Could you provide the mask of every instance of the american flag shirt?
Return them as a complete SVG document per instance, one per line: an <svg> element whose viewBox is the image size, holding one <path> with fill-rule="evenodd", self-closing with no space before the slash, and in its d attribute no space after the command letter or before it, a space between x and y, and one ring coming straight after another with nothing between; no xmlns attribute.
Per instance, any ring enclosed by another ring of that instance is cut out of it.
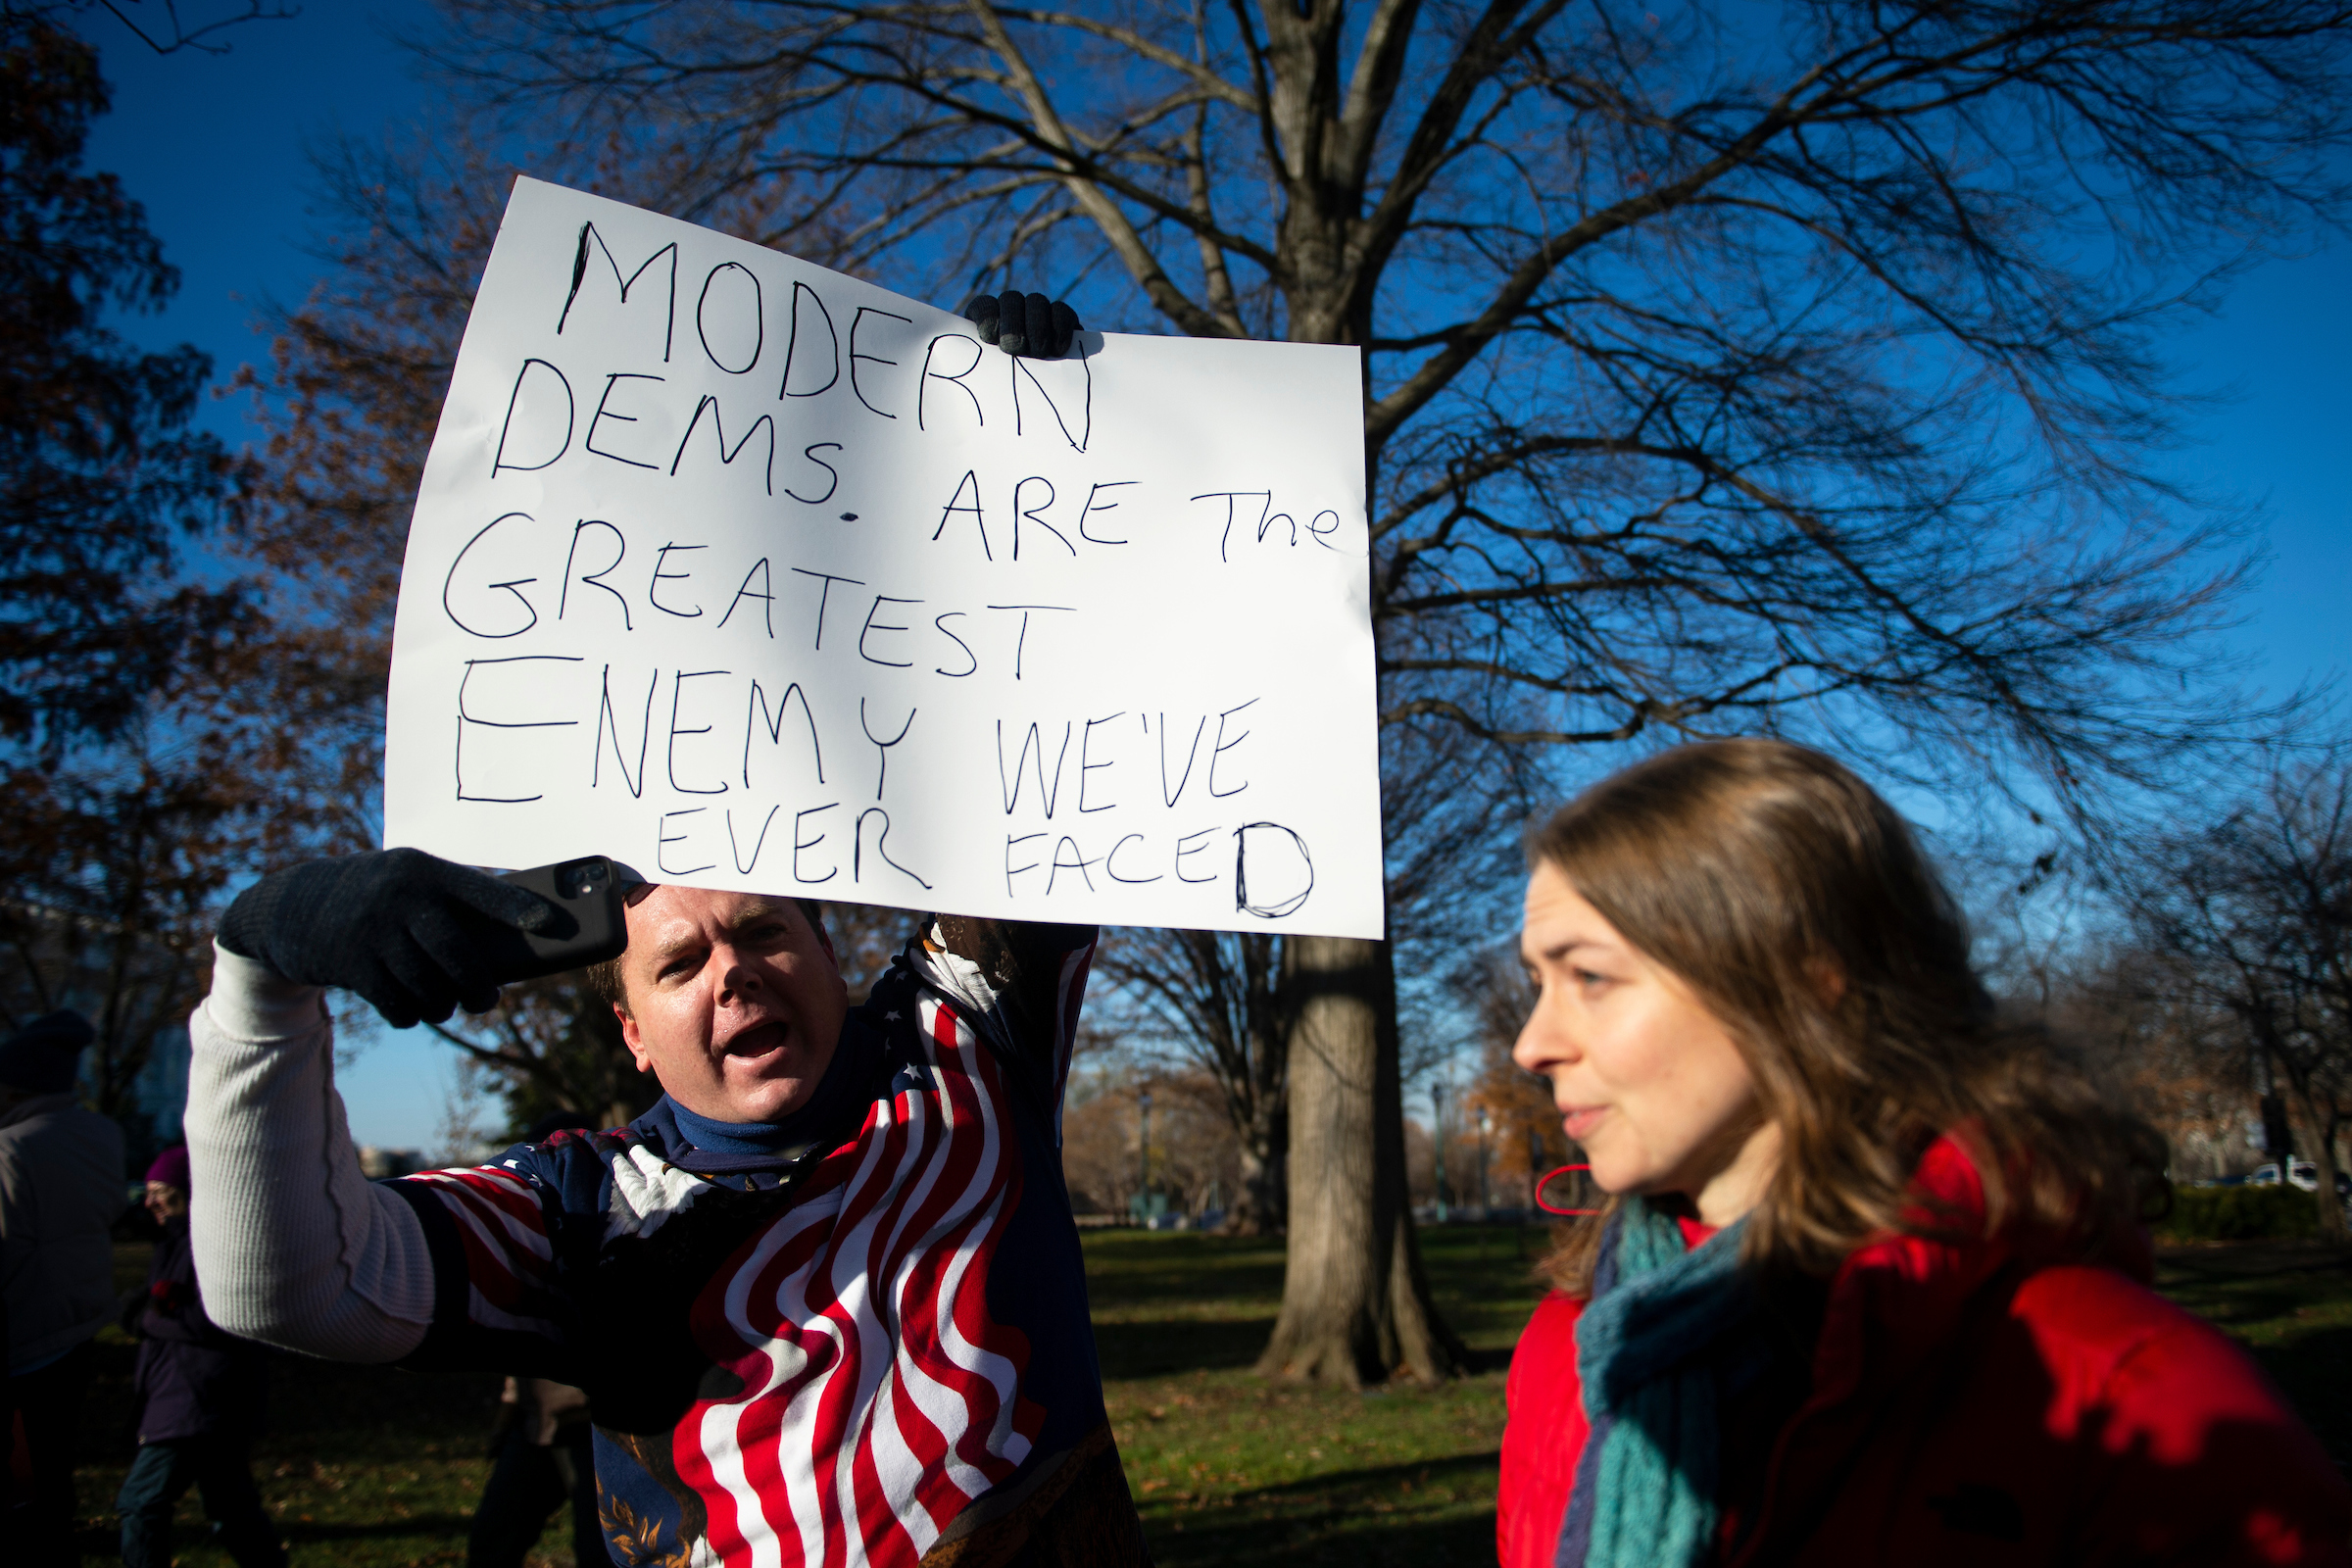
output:
<svg viewBox="0 0 2352 1568"><path fill-rule="evenodd" d="M774 1129L772 1151L718 1152L695 1148L667 1100L624 1128L518 1146L485 1166L421 1174L393 1184L421 1219L434 1261L434 1323L407 1366L547 1376L590 1393L602 1515L616 1561L664 1567L1145 1561L1143 1543L1105 1422L1080 1252L1058 1156L1058 1116L1095 933L1092 929L945 919L904 954L849 1017L835 1058L810 1102Z"/></svg>

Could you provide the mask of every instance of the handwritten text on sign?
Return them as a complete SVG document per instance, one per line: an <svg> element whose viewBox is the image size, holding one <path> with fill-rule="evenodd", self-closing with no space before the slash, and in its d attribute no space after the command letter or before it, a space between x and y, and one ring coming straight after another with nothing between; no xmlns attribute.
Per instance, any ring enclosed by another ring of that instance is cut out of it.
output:
<svg viewBox="0 0 2352 1568"><path fill-rule="evenodd" d="M1381 932L1379 827L1357 354L1352 349L1091 334L1062 362L1010 359L949 313L692 225L526 178L517 183L467 329L409 538L391 676L385 840L475 863L515 867L607 853L660 880L1030 918L1367 935Z"/></svg>

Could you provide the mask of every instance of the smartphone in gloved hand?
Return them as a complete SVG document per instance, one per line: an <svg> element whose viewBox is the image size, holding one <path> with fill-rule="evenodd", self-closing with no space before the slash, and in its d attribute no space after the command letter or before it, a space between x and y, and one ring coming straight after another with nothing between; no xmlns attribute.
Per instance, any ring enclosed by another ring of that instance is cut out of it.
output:
<svg viewBox="0 0 2352 1568"><path fill-rule="evenodd" d="M515 933L529 948L528 957L517 955L516 964L508 965L502 980L523 980L582 968L619 956L627 943L624 911L626 895L645 880L625 865L603 857L588 857L503 874L499 879L529 890L553 906L558 914L543 932Z"/></svg>

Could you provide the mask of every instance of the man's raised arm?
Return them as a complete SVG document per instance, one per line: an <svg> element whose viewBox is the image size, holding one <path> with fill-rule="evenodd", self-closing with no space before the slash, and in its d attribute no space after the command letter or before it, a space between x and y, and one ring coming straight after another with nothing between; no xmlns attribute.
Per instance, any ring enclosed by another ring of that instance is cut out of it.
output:
<svg viewBox="0 0 2352 1568"><path fill-rule="evenodd" d="M992 1018L998 1045L1026 1072L1056 1119L1076 1038L1086 981L1100 935L1097 927L939 915L919 947L929 981L957 1000L976 1018Z"/></svg>
<svg viewBox="0 0 2352 1568"><path fill-rule="evenodd" d="M416 1349L431 1323L435 1278L422 1228L407 1202L363 1177L332 1078L332 1027L322 992L331 985L355 989L398 1027L447 1018L459 1003L479 1011L497 999L497 956L512 952L515 933L546 919L546 906L524 890L408 849L308 863L265 878L237 898L221 923L211 993L190 1017L192 1054L186 1128L196 1186L218 1197L191 1211L192 1241L209 1312L228 1332L328 1358L372 1362L393 1361Z"/></svg>

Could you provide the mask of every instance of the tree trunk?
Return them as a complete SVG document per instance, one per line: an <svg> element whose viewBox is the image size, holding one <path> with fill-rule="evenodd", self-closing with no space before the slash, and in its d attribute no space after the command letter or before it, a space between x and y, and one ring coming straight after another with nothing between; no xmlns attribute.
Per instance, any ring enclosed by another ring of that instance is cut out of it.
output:
<svg viewBox="0 0 2352 1568"><path fill-rule="evenodd" d="M1410 1218L1403 1177L1402 1111L1391 960L1387 944L1355 939L1293 936L1285 944L1295 1004L1290 1052L1289 1234L1284 1300L1274 1334L1256 1368L1261 1374L1360 1388L1401 1370L1432 1383L1462 1369L1467 1355L1431 1305Z"/></svg>
<svg viewBox="0 0 2352 1568"><path fill-rule="evenodd" d="M2334 1115L2323 1114L2316 1096L2302 1083L2289 1083L2292 1102L2301 1121L2305 1140L2312 1150L2311 1159L2317 1170L2318 1182L2314 1197L2319 1211L2319 1235L2336 1243L2352 1242L2352 1225L2347 1224L2343 1204L2336 1193L2337 1160L2334 1146ZM2281 1163L2280 1182L2290 1186L2293 1161L2291 1154Z"/></svg>
<svg viewBox="0 0 2352 1568"><path fill-rule="evenodd" d="M1287 1102L1262 1097L1240 1131L1240 1190L1224 1229L1229 1235L1277 1236L1285 1229L1287 1210L1287 1150L1289 1131Z"/></svg>

